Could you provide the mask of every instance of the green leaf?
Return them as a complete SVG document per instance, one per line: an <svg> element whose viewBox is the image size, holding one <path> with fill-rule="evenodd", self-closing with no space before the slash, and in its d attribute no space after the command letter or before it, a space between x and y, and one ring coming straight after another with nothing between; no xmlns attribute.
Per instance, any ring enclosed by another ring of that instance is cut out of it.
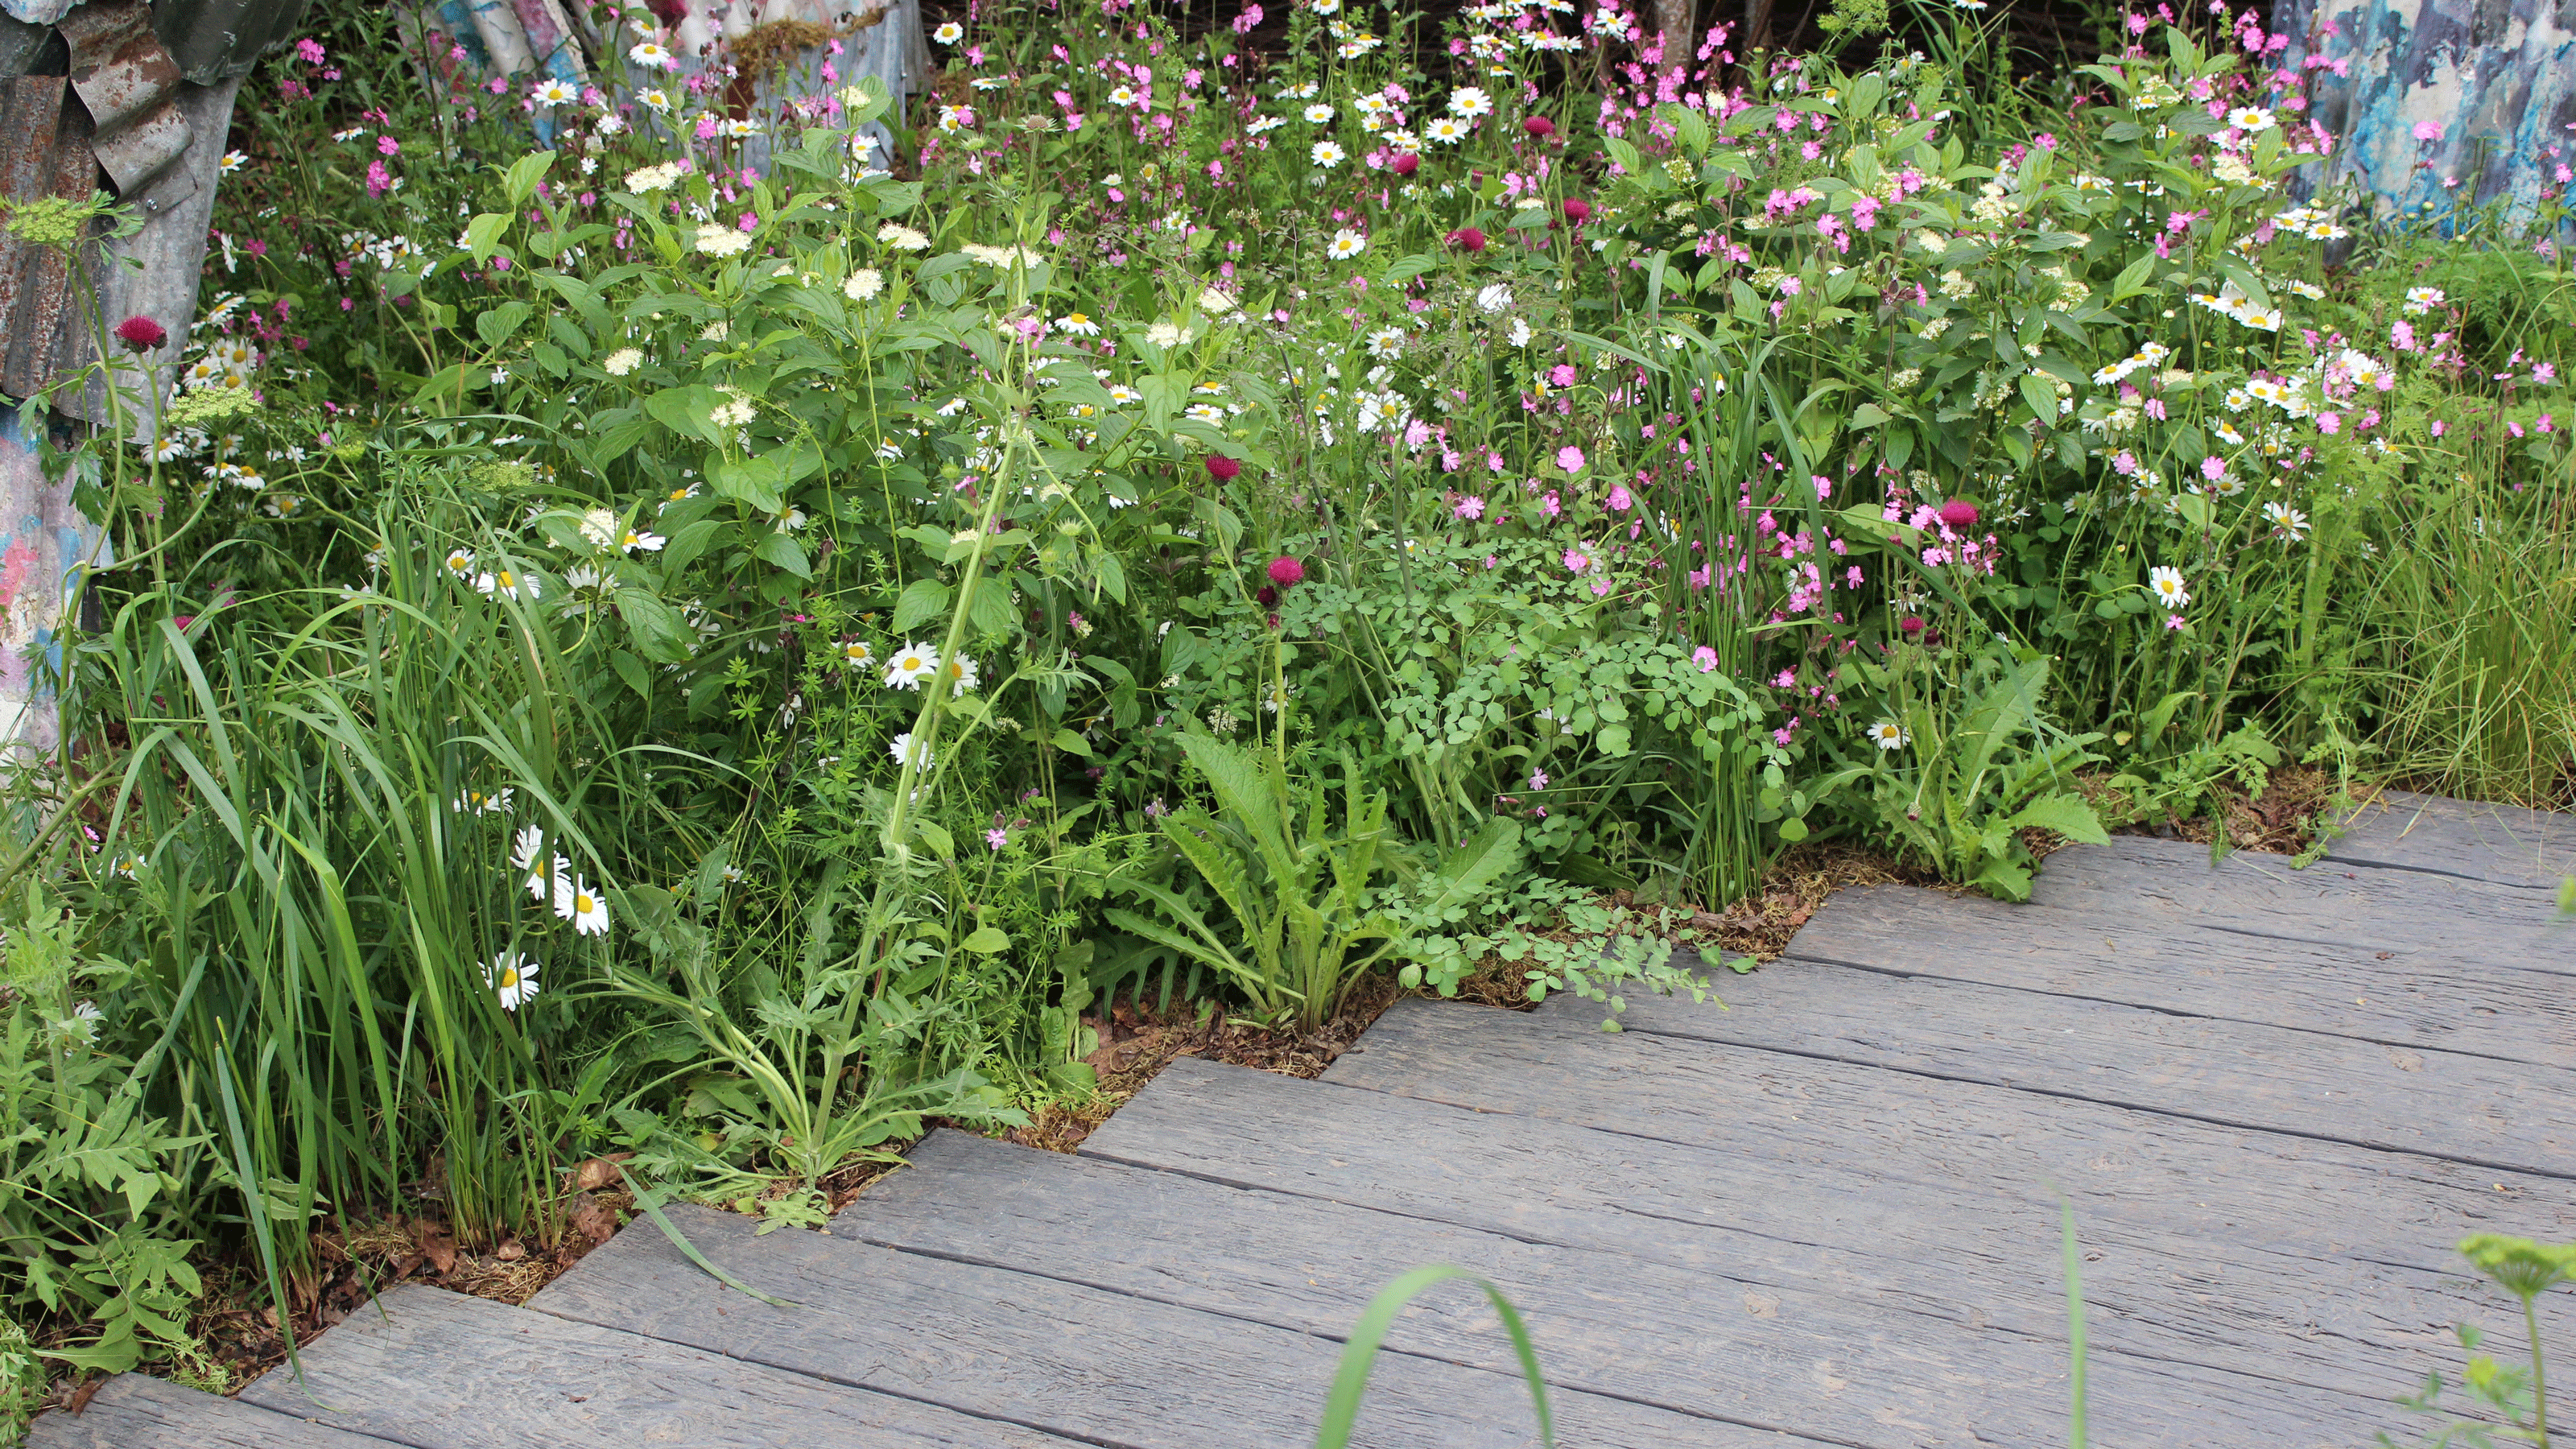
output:
<svg viewBox="0 0 2576 1449"><path fill-rule="evenodd" d="M943 616L949 611L951 594L948 585L934 578L923 577L907 586L899 597L894 611L891 628L894 633L906 634L920 624Z"/></svg>
<svg viewBox="0 0 2576 1449"><path fill-rule="evenodd" d="M1008 949L1010 943L1006 933L995 927L988 925L979 928L968 936L961 944L964 949L984 954L995 954Z"/></svg>
<svg viewBox="0 0 2576 1449"><path fill-rule="evenodd" d="M801 578L812 578L812 568L801 543L791 534L783 530L773 530L765 535L754 549L754 556Z"/></svg>
<svg viewBox="0 0 2576 1449"><path fill-rule="evenodd" d="M689 659L694 633L673 607L650 591L632 586L619 590L614 596L617 614L626 623L640 652L653 663L678 664ZM627 682L649 697L649 689L629 677Z"/></svg>
<svg viewBox="0 0 2576 1449"><path fill-rule="evenodd" d="M1092 752L1087 742L1078 734L1068 728L1059 728L1052 735L1052 744L1058 749L1088 759Z"/></svg>
<svg viewBox="0 0 2576 1449"><path fill-rule="evenodd" d="M505 190L514 211L524 207L534 195L537 185L547 175L557 156L553 150L539 150L521 158L510 166L505 174Z"/></svg>
<svg viewBox="0 0 2576 1449"><path fill-rule="evenodd" d="M2075 794L2059 792L2031 800L2008 823L2015 828L2034 827L2051 831L2071 841L2100 845L2109 843L2108 835L2091 805Z"/></svg>
<svg viewBox="0 0 2576 1449"><path fill-rule="evenodd" d="M640 697L649 699L651 694L651 679L642 661L629 651L620 649L611 652L612 666L623 682Z"/></svg>

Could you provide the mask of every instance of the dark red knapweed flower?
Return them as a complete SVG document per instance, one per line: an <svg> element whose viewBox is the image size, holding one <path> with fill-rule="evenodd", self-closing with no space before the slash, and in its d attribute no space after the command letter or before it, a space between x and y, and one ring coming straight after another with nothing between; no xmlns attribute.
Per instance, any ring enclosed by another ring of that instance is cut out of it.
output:
<svg viewBox="0 0 2576 1449"><path fill-rule="evenodd" d="M1279 596L1278 591L1275 587L1265 585L1256 591L1255 599L1258 604L1266 609L1275 604Z"/></svg>
<svg viewBox="0 0 2576 1449"><path fill-rule="evenodd" d="M1219 481L1230 481L1239 475L1242 466L1238 460L1223 454L1208 454L1203 463L1209 475Z"/></svg>
<svg viewBox="0 0 2576 1449"><path fill-rule="evenodd" d="M1412 153L1404 153L1395 157L1391 164L1391 169L1400 176L1411 177L1419 170L1420 157Z"/></svg>
<svg viewBox="0 0 2576 1449"><path fill-rule="evenodd" d="M1569 221L1579 225L1587 221L1591 214L1591 208L1587 202L1579 198L1568 198L1563 205L1564 214Z"/></svg>
<svg viewBox="0 0 2576 1449"><path fill-rule="evenodd" d="M1553 134L1556 129L1553 123L1548 117L1541 115L1533 115L1525 118L1522 124L1525 133L1532 137L1543 139Z"/></svg>
<svg viewBox="0 0 2576 1449"><path fill-rule="evenodd" d="M1293 557L1280 556L1273 559L1268 566L1268 576L1276 586L1283 589L1294 586L1303 580L1305 571L1301 562Z"/></svg>
<svg viewBox="0 0 2576 1449"><path fill-rule="evenodd" d="M1900 630L1907 638L1912 639L1922 634L1925 628L1925 621L1919 617L1907 616L1901 619L1899 623Z"/></svg>
<svg viewBox="0 0 2576 1449"><path fill-rule="evenodd" d="M1448 233L1446 237L1447 241L1470 253L1477 253L1484 249L1487 239L1484 233L1474 227L1464 227Z"/></svg>
<svg viewBox="0 0 2576 1449"><path fill-rule="evenodd" d="M1975 505L1963 500L1952 500L1941 507L1938 516L1944 525L1954 530L1961 530L1972 527L1977 523L1980 515Z"/></svg>
<svg viewBox="0 0 2576 1449"><path fill-rule="evenodd" d="M127 318L113 329L114 335L132 351L139 354L152 351L162 346L167 340L167 330L152 318L138 314Z"/></svg>

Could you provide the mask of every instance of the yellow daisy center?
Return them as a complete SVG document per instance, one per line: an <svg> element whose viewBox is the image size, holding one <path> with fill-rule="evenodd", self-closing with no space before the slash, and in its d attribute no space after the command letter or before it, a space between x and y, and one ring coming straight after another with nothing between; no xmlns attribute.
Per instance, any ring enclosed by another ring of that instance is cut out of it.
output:
<svg viewBox="0 0 2576 1449"><path fill-rule="evenodd" d="M574 899L575 914L588 914L594 909L595 905L592 897L585 893L577 893Z"/></svg>

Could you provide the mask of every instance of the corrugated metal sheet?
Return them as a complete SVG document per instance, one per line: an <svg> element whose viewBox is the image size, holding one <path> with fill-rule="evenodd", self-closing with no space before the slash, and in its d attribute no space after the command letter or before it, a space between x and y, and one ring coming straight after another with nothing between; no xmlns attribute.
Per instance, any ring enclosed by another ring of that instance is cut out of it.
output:
<svg viewBox="0 0 2576 1449"><path fill-rule="evenodd" d="M210 86L245 76L264 52L290 42L306 8L306 0L156 0L152 7L155 30L175 59L183 76L193 84Z"/></svg>
<svg viewBox="0 0 2576 1449"><path fill-rule="evenodd" d="M2321 181L2350 177L2395 208L2433 203L2437 211L2471 200L2481 204L2508 197L2526 217L2576 136L2576 0L2279 0L2271 24L2292 42L2278 64L2308 77L2314 118L2342 140ZM2441 129L2438 139L2419 139L2415 128L2428 123Z"/></svg>
<svg viewBox="0 0 2576 1449"><path fill-rule="evenodd" d="M182 81L178 64L154 32L150 7L141 0L93 0L67 14L57 27L70 46L70 85L88 111L92 125L91 148L122 198L135 199L166 175L194 186L186 171L173 169L192 139L192 131L175 101Z"/></svg>
<svg viewBox="0 0 2576 1449"><path fill-rule="evenodd" d="M21 76L0 78L0 194L16 198L58 197L87 198L95 189L96 164L88 147L89 123L85 112L71 97L66 76ZM57 251L26 244L0 232L0 393L25 398L55 376L77 308L71 305L70 277L65 259Z"/></svg>

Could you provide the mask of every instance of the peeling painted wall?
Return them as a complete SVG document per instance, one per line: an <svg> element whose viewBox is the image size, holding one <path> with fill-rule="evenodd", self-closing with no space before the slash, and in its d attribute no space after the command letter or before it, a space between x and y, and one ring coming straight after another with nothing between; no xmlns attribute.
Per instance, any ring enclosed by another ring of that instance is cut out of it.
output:
<svg viewBox="0 0 2576 1449"><path fill-rule="evenodd" d="M2311 75L2314 118L2344 141L2323 179L2330 183L2350 176L2394 208L2508 198L2525 218L2545 188L2560 189L2556 167L2576 155L2576 0L2278 0L2272 28L2293 38L2282 65ZM2418 125L2439 126L2439 140L2418 139ZM2443 187L2445 178L2458 178L2457 191Z"/></svg>

